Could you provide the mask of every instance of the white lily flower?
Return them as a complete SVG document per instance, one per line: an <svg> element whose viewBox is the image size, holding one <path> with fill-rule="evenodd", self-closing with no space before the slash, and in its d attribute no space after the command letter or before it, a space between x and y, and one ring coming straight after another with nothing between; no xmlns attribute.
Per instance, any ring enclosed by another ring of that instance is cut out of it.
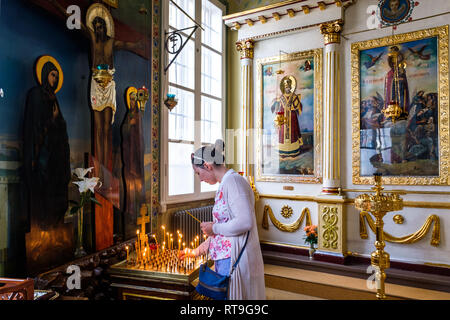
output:
<svg viewBox="0 0 450 320"><path fill-rule="evenodd" d="M94 177L90 178L85 178L84 180L86 184L86 187L93 193L94 193L94 189L98 183L100 188L102 184L101 182L100 182L98 177Z"/></svg>
<svg viewBox="0 0 450 320"><path fill-rule="evenodd" d="M73 182L73 183L77 185L79 189L80 194L84 193L85 192L89 189L85 180L81 180L83 181Z"/></svg>
<svg viewBox="0 0 450 320"><path fill-rule="evenodd" d="M94 168L95 167L91 167L86 169L84 168L77 168L72 171L72 173L76 175L79 179L84 179L87 173L91 172Z"/></svg>

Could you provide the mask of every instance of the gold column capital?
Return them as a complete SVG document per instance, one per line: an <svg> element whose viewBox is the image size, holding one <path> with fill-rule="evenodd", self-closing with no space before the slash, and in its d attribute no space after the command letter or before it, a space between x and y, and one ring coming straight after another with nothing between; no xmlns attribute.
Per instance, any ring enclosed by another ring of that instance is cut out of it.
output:
<svg viewBox="0 0 450 320"><path fill-rule="evenodd" d="M340 34L343 28L343 20L339 19L339 20L321 24L320 27L320 31L321 33L324 37L325 45L333 43L340 43Z"/></svg>
<svg viewBox="0 0 450 320"><path fill-rule="evenodd" d="M241 59L253 59L254 55L254 42L252 39L249 39L245 40L236 42L236 50L240 52Z"/></svg>

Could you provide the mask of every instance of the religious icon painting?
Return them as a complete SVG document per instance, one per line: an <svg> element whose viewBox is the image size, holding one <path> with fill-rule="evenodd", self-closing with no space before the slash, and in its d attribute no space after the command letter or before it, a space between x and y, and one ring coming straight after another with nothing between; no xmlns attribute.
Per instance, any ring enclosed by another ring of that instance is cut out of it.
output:
<svg viewBox="0 0 450 320"><path fill-rule="evenodd" d="M414 0L380 0L378 6L377 14L378 18L383 25L388 26L396 25L402 23L407 22L411 17L415 4Z"/></svg>
<svg viewBox="0 0 450 320"><path fill-rule="evenodd" d="M448 68L448 26L423 30L355 43L351 46L352 66L352 94L353 184L371 184L373 173L381 173L385 184L444 185L449 185L450 146L448 126L449 114Z"/></svg>
<svg viewBox="0 0 450 320"><path fill-rule="evenodd" d="M256 148L257 152L256 167L256 181L267 181L321 183L321 136L322 110L322 48L314 50L292 53L257 60L260 97L258 112Z"/></svg>

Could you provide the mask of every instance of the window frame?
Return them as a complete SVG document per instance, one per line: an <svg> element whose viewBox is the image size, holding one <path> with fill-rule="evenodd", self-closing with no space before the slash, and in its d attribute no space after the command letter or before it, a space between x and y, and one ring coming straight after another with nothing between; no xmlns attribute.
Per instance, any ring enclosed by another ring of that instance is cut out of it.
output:
<svg viewBox="0 0 450 320"><path fill-rule="evenodd" d="M222 55L222 95L221 99L222 105L222 116L221 127L222 139L225 139L226 111L226 61L227 57L226 46L226 26L222 21L222 53L207 45L202 43L202 31L199 27L194 35L189 41L194 40L195 60L194 90L175 84L169 84L169 70L164 75L164 68L169 63L168 54L164 48L165 38L165 34L169 29L169 5L170 1L164 1L162 8L162 22L161 41L162 45L161 52L162 63L161 84L162 82L160 99L161 113L161 139L160 143L161 149L160 157L161 169L161 203L162 211L165 211L168 204L174 204L182 202L199 201L214 198L216 191L201 192L201 184L197 175L194 175L194 192L192 193L169 196L169 180L168 163L169 157L168 153L169 147L169 109L164 105L165 93L170 85L194 93L195 109L194 108L195 123L200 123L202 112L202 107L201 102L202 96L218 100L218 98L202 92L201 82L202 62L202 48L204 47ZM194 127L194 151L203 145L200 140L201 138L201 125ZM202 0L195 0L196 7L195 8L196 21L201 21L202 15ZM226 6L217 0L207 0L222 10L222 16L226 14Z"/></svg>

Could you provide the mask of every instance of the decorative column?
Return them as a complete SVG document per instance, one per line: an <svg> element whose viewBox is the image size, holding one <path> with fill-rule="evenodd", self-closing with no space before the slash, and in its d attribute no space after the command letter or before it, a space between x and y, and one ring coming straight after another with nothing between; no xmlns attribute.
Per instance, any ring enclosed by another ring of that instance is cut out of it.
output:
<svg viewBox="0 0 450 320"><path fill-rule="evenodd" d="M339 194L338 189L340 186L340 96L340 54L339 50L340 46L340 34L343 23L341 19L333 22L321 24L320 29L325 41L325 73L324 112L323 167L323 179L322 194Z"/></svg>
<svg viewBox="0 0 450 320"><path fill-rule="evenodd" d="M340 33L342 30L343 20L339 20L326 23L320 25L320 31L324 38L325 45L324 64L324 98L323 151L323 182L318 209L319 230L318 249L319 249L317 257L336 262L343 263L346 254L346 225L344 199L339 193L340 183L340 50Z"/></svg>
<svg viewBox="0 0 450 320"><path fill-rule="evenodd" d="M239 152L238 156L240 172L244 172L244 176L253 176L253 153L251 149L252 145L250 141L252 137L248 135L252 128L253 130L252 90L253 82L253 71L252 69L254 53L254 41L250 39L246 40L236 42L236 49L240 52L241 70L241 97L242 101L241 108L241 141L238 147Z"/></svg>

